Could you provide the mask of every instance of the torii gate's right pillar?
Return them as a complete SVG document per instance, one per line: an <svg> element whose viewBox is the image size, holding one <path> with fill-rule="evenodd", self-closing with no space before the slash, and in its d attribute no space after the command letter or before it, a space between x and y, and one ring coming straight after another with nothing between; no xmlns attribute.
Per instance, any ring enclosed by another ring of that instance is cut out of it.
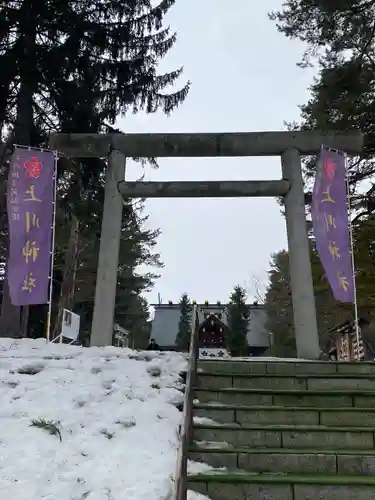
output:
<svg viewBox="0 0 375 500"><path fill-rule="evenodd" d="M297 149L288 149L281 156L283 178L290 181L290 189L284 198L285 213L288 243L290 276L291 281L295 334L298 358L318 359L320 354L319 338L317 324L315 302L311 266L310 251L306 221L304 191L300 154Z"/></svg>

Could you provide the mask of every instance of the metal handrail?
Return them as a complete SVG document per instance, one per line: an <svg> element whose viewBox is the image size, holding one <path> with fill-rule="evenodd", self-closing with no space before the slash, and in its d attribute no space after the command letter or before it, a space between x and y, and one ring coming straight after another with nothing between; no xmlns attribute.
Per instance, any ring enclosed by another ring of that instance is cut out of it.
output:
<svg viewBox="0 0 375 500"><path fill-rule="evenodd" d="M186 380L183 407L183 415L179 438L180 441L178 450L176 472L175 477L174 490L172 500L187 500L187 474L188 450L192 435L194 388L197 370L198 350L198 328L199 324L198 309L197 305L194 305L193 308L190 343L189 350L189 356Z"/></svg>

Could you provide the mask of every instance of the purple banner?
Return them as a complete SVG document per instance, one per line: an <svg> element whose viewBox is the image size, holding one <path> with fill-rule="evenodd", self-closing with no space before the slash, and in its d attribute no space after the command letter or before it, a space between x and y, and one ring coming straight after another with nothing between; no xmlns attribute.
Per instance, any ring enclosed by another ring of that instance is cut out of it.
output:
<svg viewBox="0 0 375 500"><path fill-rule="evenodd" d="M323 148L320 155L312 198L311 214L317 251L324 269L335 299L341 302L355 302L355 290L352 265L347 200L346 167L345 157L342 153Z"/></svg>
<svg viewBox="0 0 375 500"><path fill-rule="evenodd" d="M53 227L54 178L56 157L54 151L44 151L33 149L15 147L11 162L8 181L7 200L7 206L9 225L9 236L10 242L7 274L11 301L14 306L22 306L47 303L49 299L49 284L51 265L51 258Z"/></svg>

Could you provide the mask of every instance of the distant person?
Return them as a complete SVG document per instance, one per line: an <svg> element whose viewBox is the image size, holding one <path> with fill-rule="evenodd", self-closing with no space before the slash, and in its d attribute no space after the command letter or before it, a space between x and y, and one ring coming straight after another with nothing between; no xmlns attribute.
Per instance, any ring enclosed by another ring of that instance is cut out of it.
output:
<svg viewBox="0 0 375 500"><path fill-rule="evenodd" d="M147 350L160 350L160 346L156 343L154 338L151 338L150 341L149 346L148 344Z"/></svg>

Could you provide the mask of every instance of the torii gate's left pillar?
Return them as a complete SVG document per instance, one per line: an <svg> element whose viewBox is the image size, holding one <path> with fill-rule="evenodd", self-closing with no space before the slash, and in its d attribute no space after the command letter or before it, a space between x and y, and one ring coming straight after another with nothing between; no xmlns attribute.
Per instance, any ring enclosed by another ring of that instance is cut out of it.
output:
<svg viewBox="0 0 375 500"><path fill-rule="evenodd" d="M124 154L120 151L114 149L110 151L106 173L105 192L102 223L98 268L95 293L95 300L90 343L93 346L105 346L112 345L113 326L117 284L117 278L121 231L123 202L123 198L118 189L118 182L123 181L125 176L126 158Z"/></svg>

